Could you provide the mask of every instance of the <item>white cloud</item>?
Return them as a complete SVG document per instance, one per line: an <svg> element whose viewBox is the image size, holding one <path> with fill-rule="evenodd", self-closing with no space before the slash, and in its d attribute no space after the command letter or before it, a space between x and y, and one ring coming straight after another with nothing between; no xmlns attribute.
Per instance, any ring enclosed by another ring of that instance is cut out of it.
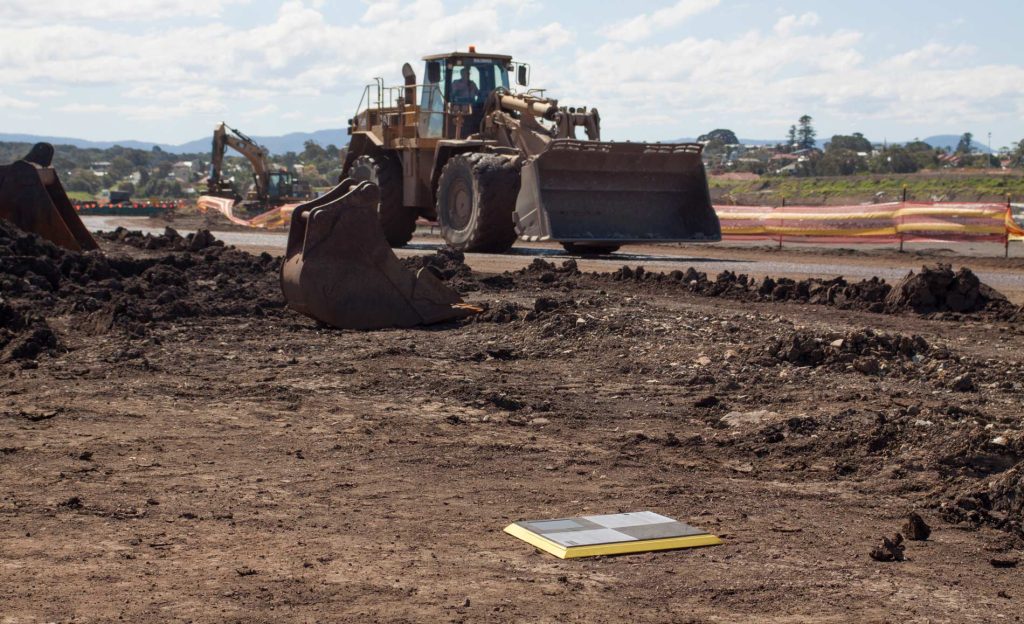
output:
<svg viewBox="0 0 1024 624"><path fill-rule="evenodd" d="M183 99L174 103L164 102L121 104L93 103L70 103L59 106L55 110L66 113L93 115L114 115L123 119L152 122L165 122L169 120L181 119L197 114L224 113L225 107L221 102L212 99L196 100Z"/></svg>
<svg viewBox="0 0 1024 624"><path fill-rule="evenodd" d="M250 0L104 0L100 2L80 0L50 0L46 3L35 0L5 0L0 6L0 22L30 22L41 24L74 21L94 21L98 22L147 20L180 17L202 16L206 17L217 16L229 5L246 3Z"/></svg>
<svg viewBox="0 0 1024 624"><path fill-rule="evenodd" d="M602 30L602 34L611 40L632 42L644 39L659 31L673 27L696 15L710 10L720 5L720 0L678 0L674 5L649 13L643 13L632 18L612 25Z"/></svg>
<svg viewBox="0 0 1024 624"><path fill-rule="evenodd" d="M972 46L963 44L953 46L936 43L930 43L923 46L892 57L886 63L892 68L899 68L910 69L924 67L937 67L953 65L959 65L961 61L973 55L976 49Z"/></svg>
<svg viewBox="0 0 1024 624"><path fill-rule="evenodd" d="M24 110L32 109L36 106L32 102L6 95L0 91L0 110L7 108L11 109Z"/></svg>
<svg viewBox="0 0 1024 624"><path fill-rule="evenodd" d="M551 53L572 43L574 34L556 21L539 28L508 28L505 20L513 5L473 7L458 12L446 11L440 0L419 0L371 5L361 21L330 24L315 2L287 0L266 21L249 28L234 27L222 20L197 20L192 24L159 30L117 29L105 24L64 20L50 24L0 25L0 84L44 91L99 88L119 99L115 104L80 98L59 108L59 112L109 114L128 119L159 119L161 106L168 117L180 118L225 110L277 106L282 109L298 98L335 97L341 109L334 124L340 124L357 102L362 86L379 74L397 80L403 61L415 62L423 55L474 44L482 51L535 55ZM181 0L167 4L187 13L202 3ZM120 17L141 14L154 4L146 0ZM0 111L22 105L9 97L0 102ZM211 0L211 11L237 0ZM74 46L54 46L53 41L74 41ZM114 14L114 7L105 5L103 11ZM87 13L84 9L72 13L73 18Z"/></svg>
<svg viewBox="0 0 1024 624"><path fill-rule="evenodd" d="M377 75L397 84L402 63L409 61L420 72L420 56L475 45L480 51L506 53L532 64L532 81L566 104L598 106L609 137L663 139L716 126L745 123L770 137L779 134L802 112L850 124L849 132L866 119L889 119L957 126L989 118L1016 119L1024 112L1024 65L1013 59L977 66L978 51L957 41L898 47L882 56L878 43L853 30L824 30L816 13L793 14L726 37L695 33L678 25L719 5L719 0L681 0L594 33L538 15L520 15L523 0L452 4L434 0L385 0L363 4L343 21L329 19L335 5L318 0L284 0L275 10L244 26L209 16L243 0L141 0L135 3L56 4L70 16L25 0L0 0L0 120L38 113L45 119L95 119L115 128L121 123L150 138L149 128L168 133L186 125L206 129L221 118L252 119L251 134L271 130L341 126L355 108L364 85ZM201 18L136 23L148 11ZM19 8L30 10L38 21L4 21ZM111 23L92 17L107 14Z"/></svg>
<svg viewBox="0 0 1024 624"><path fill-rule="evenodd" d="M361 19L364 22L370 23L382 21L397 14L400 9L400 4L398 0L364 0L369 6Z"/></svg>
<svg viewBox="0 0 1024 624"><path fill-rule="evenodd" d="M601 107L605 127L612 131L638 126L638 120L651 129L660 118L665 128L698 127L726 124L735 119L754 120L747 125L774 127L777 135L803 112L838 120L854 126L867 120L891 120L961 127L983 120L1005 118L1024 107L1024 67L1017 65L964 66L962 60L971 50L963 46L927 46L868 63L863 34L846 30L820 34L800 34L798 28L811 26L817 18L794 18L767 32L754 30L729 39L690 37L657 45L611 42L579 54L569 74L575 76L562 99L588 102ZM661 138L675 136L671 130L662 130ZM680 109L684 118L667 111Z"/></svg>
<svg viewBox="0 0 1024 624"><path fill-rule="evenodd" d="M784 36L788 36L797 31L806 28L816 26L820 20L818 15L813 12L807 12L801 15L787 15L779 19L774 26L774 31L778 34Z"/></svg>
<svg viewBox="0 0 1024 624"><path fill-rule="evenodd" d="M267 104L265 106L252 110L246 112L242 114L242 119L252 119L272 115L278 113L280 109L276 104Z"/></svg>
<svg viewBox="0 0 1024 624"><path fill-rule="evenodd" d="M66 95L66 91L61 89L37 89L29 88L24 91L24 94L31 97L47 99L48 98L54 98Z"/></svg>

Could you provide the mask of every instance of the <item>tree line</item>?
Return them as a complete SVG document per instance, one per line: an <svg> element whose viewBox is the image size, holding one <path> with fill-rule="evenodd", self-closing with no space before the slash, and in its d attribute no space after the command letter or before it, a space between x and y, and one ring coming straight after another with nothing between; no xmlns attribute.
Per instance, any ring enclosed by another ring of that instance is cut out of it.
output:
<svg viewBox="0 0 1024 624"><path fill-rule="evenodd" d="M104 149L57 145L53 163L66 190L95 195L106 189L127 191L139 198L183 198L205 191L204 182L209 172L211 152L174 154L155 146L149 150L115 146ZM270 158L272 167L285 169L308 181L315 187L330 186L337 182L340 172L343 149L332 145L322 147L313 141L307 141L302 152L290 152ZM234 178L235 190L243 195L252 182L252 168L249 162L228 149L223 166L225 178ZM24 157L31 148L31 144L16 142L0 142L0 163L9 163ZM175 166L185 162L192 163L187 172ZM96 173L98 163L109 163L101 174Z"/></svg>
<svg viewBox="0 0 1024 624"><path fill-rule="evenodd" d="M974 167L990 168L1007 166L1018 168L1024 167L1024 139L996 154L980 153L970 132L962 134L954 149L936 147L917 139L903 144L876 144L859 132L848 135L834 135L819 149L812 116L805 114L789 127L785 143L750 150L736 150L739 141L734 132L727 129L716 129L698 138L699 142L705 143L705 152L712 167L718 169L728 163L731 170L766 174L782 170L798 176L838 176L862 173L912 173L926 169Z"/></svg>

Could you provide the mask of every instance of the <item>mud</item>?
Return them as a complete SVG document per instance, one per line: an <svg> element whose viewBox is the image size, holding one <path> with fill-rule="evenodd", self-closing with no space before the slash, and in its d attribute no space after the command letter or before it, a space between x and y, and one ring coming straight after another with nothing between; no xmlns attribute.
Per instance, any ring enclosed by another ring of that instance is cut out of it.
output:
<svg viewBox="0 0 1024 624"><path fill-rule="evenodd" d="M205 229L183 237L170 227L160 236L145 235L120 228L99 238L115 243L113 254L69 252L37 237L17 230L0 221L0 282L12 322L4 328L25 339L11 338L17 347L9 350L9 357L33 358L41 352L57 348L56 339L48 334L43 314L76 316L84 333L100 335L119 325L137 336L146 334L150 323L170 321L186 318L230 315L261 316L280 313L283 307L274 277L281 262L267 254L258 257L226 247ZM122 252L128 247L153 253L137 257Z"/></svg>
<svg viewBox="0 0 1024 624"><path fill-rule="evenodd" d="M1019 327L980 283L972 312L950 308L949 292L976 292L963 270L942 288L946 309L889 303L892 288L880 280L751 280L740 275L654 274L632 267L609 274L582 273L576 264L538 261L523 271L477 275L453 252L407 260L407 266L434 271L486 311L474 318L427 329L366 332L328 330L284 309L277 288L278 259L231 250L206 233L191 237L114 232L101 237L104 254L70 254L0 225L0 333L4 357L0 363L0 541L0 612L18 621L630 621L896 620L979 621L1020 616L1014 598L1024 594L1024 582L1001 562L1018 561L1024 548L1024 431ZM709 549L579 561L552 559L500 532L511 521L641 509L678 517L722 536L726 545Z"/></svg>

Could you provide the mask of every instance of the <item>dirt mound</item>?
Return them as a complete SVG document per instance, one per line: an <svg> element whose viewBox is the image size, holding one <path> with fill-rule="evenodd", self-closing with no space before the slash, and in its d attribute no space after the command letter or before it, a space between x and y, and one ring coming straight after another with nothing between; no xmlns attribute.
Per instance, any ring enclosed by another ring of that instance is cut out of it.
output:
<svg viewBox="0 0 1024 624"><path fill-rule="evenodd" d="M939 264L933 267L923 266L919 273L910 272L894 287L885 300L887 309L891 311L909 310L924 314L940 312L971 313L989 310L994 312L1011 313L1017 311L1003 295L984 284L980 280L969 268L962 267L955 273L950 264Z"/></svg>
<svg viewBox="0 0 1024 624"><path fill-rule="evenodd" d="M59 346L57 337L43 318L29 311L23 311L0 298L0 363L16 360L33 360L43 351L54 352Z"/></svg>
<svg viewBox="0 0 1024 624"><path fill-rule="evenodd" d="M117 243L125 244L139 249L152 250L188 251L198 252L214 246L224 247L223 241L217 240L209 230L202 229L182 237L174 228L166 227L162 235L154 235L137 231L132 231L122 227L110 232L100 232L96 234L97 238Z"/></svg>
<svg viewBox="0 0 1024 624"><path fill-rule="evenodd" d="M542 284L563 284L572 279L581 275L575 260L571 259L563 261L560 266L536 257L532 263L523 269L512 273L513 276Z"/></svg>
<svg viewBox="0 0 1024 624"><path fill-rule="evenodd" d="M205 230L183 237L170 228L159 237L121 229L100 237L147 250L172 252L157 256L140 258L91 252L81 253L64 250L32 234L24 233L5 221L0 221L0 286L5 298L0 314L3 323L0 341L6 359L34 358L40 353L56 349L59 342L44 319L67 315L78 317L74 327L89 333L103 333L118 325L137 335L146 333L145 323L200 316L263 315L284 308L275 278L280 262L267 254L255 256L225 246Z"/></svg>
<svg viewBox="0 0 1024 624"><path fill-rule="evenodd" d="M635 268L624 266L608 276L613 281L634 281L670 285L677 284L691 292L703 296L731 298L750 301L791 301L814 304L831 305L843 308L865 309L878 312L884 311L884 302L892 287L876 277L854 283L847 282L843 277L827 279L811 278L802 280L766 277L760 280L730 271L724 271L711 280L706 273L689 268L685 271L676 270L669 273L649 272L642 265Z"/></svg>
<svg viewBox="0 0 1024 624"><path fill-rule="evenodd" d="M442 247L432 255L416 256L401 259L401 263L408 269L414 272L426 267L439 278L460 292L468 292L479 290L479 286L471 269L465 262L465 257L463 252Z"/></svg>
<svg viewBox="0 0 1024 624"><path fill-rule="evenodd" d="M766 351L772 358L803 366L820 366L842 364L852 364L856 370L867 373L879 373L892 361L910 362L921 361L923 355L929 352L929 344L920 336L894 335L866 329L844 333L816 334L808 331L795 331L787 335L773 338L766 347Z"/></svg>
<svg viewBox="0 0 1024 624"><path fill-rule="evenodd" d="M645 283L658 287L680 286L695 294L712 297L724 297L749 301L790 301L882 313L897 313L913 312L939 318L957 319L962 314L978 314L1011 321L1021 318L1022 312L997 291L981 282L969 268L963 267L955 273L949 265L925 266L919 274L910 273L894 287L876 276L853 283L841 277L827 279L813 278L800 280L766 277L759 280L726 270L712 280L704 273L691 268L664 273L647 271L643 266L633 268L626 265L604 277L614 282L627 281Z"/></svg>
<svg viewBox="0 0 1024 624"><path fill-rule="evenodd" d="M1011 459L1015 457L1019 461L1011 468L997 474L982 482L972 482L950 501L942 501L939 508L948 521L963 522L976 525L984 524L1005 530L1024 538L1024 461L1020 461L1024 456L1024 448L1009 446L1000 450ZM991 452L993 444L989 440L987 449Z"/></svg>

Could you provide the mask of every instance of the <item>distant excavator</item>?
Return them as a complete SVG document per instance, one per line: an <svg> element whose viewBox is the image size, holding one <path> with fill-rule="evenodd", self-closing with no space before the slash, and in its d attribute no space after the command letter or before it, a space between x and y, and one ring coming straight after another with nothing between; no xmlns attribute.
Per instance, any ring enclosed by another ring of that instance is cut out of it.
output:
<svg viewBox="0 0 1024 624"><path fill-rule="evenodd" d="M270 164L268 149L240 131L222 122L214 128L210 171L207 181L206 197L226 198L235 201L234 207L251 214L260 213L287 204L293 204L310 199L313 195L308 183L297 179L289 172L282 170L273 171ZM228 147L234 149L249 161L253 169L253 187L243 198L223 176L224 156Z"/></svg>

